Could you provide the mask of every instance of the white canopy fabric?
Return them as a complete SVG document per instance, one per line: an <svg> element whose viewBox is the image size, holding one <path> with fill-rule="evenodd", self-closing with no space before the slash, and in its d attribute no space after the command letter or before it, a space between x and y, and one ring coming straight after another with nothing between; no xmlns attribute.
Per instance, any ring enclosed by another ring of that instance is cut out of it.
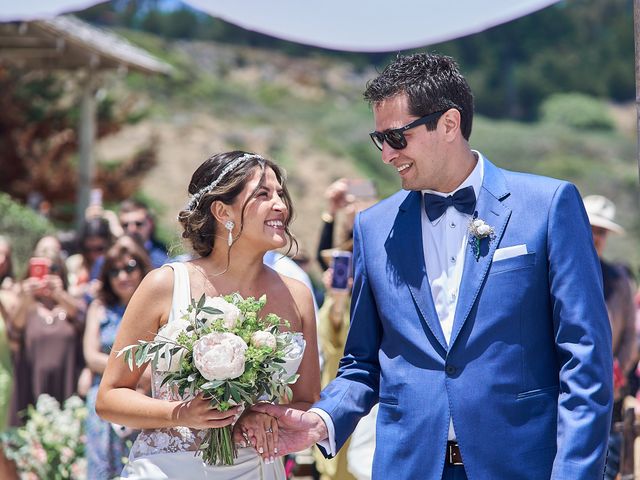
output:
<svg viewBox="0 0 640 480"><path fill-rule="evenodd" d="M312 2L300 0L184 0L190 6L244 28L295 42L337 50L371 52L394 51L420 47L472 34L525 15L553 4L559 0L458 0L447 2L440 0L325 0ZM42 18L85 8L100 2L88 0L1 0L0 21L27 20Z"/></svg>

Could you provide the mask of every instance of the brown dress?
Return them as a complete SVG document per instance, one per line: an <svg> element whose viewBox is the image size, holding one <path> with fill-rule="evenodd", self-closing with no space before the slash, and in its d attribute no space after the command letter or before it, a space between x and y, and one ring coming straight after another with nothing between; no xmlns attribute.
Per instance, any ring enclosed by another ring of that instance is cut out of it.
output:
<svg viewBox="0 0 640 480"><path fill-rule="evenodd" d="M14 387L10 411L10 424L15 427L24 423L20 413L29 405L35 403L39 395L45 393L62 402L76 392L77 380L84 364L82 353L82 333L73 323L72 319L66 318L66 312L56 308L48 316L42 314L49 311L40 308L36 311L31 312L28 317L20 348L14 355Z"/></svg>

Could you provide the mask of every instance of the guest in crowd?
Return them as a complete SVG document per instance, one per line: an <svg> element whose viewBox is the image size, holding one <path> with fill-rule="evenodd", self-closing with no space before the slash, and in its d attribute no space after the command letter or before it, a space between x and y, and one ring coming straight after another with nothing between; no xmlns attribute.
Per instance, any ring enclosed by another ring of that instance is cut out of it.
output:
<svg viewBox="0 0 640 480"><path fill-rule="evenodd" d="M123 201L120 205L118 215L124 233L138 237L149 255L153 268L157 268L165 264L169 259L166 246L156 238L155 231L155 223L148 206L142 202L137 200L130 199Z"/></svg>
<svg viewBox="0 0 640 480"><path fill-rule="evenodd" d="M0 432L5 430L7 425L9 405L13 383L13 369L11 361L11 352L8 327L10 313L16 306L17 298L13 276L12 252L10 240L6 237L0 235Z"/></svg>
<svg viewBox="0 0 640 480"><path fill-rule="evenodd" d="M624 234L624 230L621 226L614 222L616 209L615 204L606 197L599 195L590 195L583 199L591 226L595 249L599 257L602 270L604 296L612 331L614 363L614 399L613 422L622 420L622 410L627 376L633 369L637 354L637 349L635 333L635 312L631 282L624 267L604 260L603 255L609 234ZM622 433L612 431L609 440L609 449L605 473L605 479L612 480L618 475L622 439Z"/></svg>
<svg viewBox="0 0 640 480"><path fill-rule="evenodd" d="M318 336L324 360L321 376L321 385L323 389L335 378L343 353L350 324L351 278L346 289L339 289L333 288L333 268L329 267L323 274L323 281L325 288L325 300L319 311L318 320ZM369 414L361 419L356 429L340 451L331 459L326 459L318 450L314 451L316 468L320 475L320 480L371 480L372 471L373 453L375 449L375 426L378 408L376 404ZM323 256L324 263L330 266L332 261L330 251L325 250Z"/></svg>
<svg viewBox="0 0 640 480"><path fill-rule="evenodd" d="M321 252L335 247L341 249L350 249L352 244L353 226L355 215L359 212L373 205L378 199L377 192L372 182L365 179L351 179L341 178L332 183L325 192L325 197L327 201L327 208L322 214L322 226L316 259L324 272L329 266ZM339 217L341 221L337 222Z"/></svg>
<svg viewBox="0 0 640 480"><path fill-rule="evenodd" d="M87 442L86 446L87 462L87 478L99 480L118 476L123 468L122 459L128 456L128 440L133 440L133 431L112 424L100 418L95 411L95 402L98 389L117 331L128 302L145 275L151 270L150 260L144 248L131 237L126 235L117 240L106 253L100 276L100 288L96 299L90 305L87 315L83 346L86 363L93 374L92 385L87 395L88 417L86 421Z"/></svg>
<svg viewBox="0 0 640 480"><path fill-rule="evenodd" d="M14 357L15 383L11 402L10 415L10 425L20 425L24 422L20 414L29 405L34 404L40 394L47 393L61 402L76 392L77 381L84 362L82 357L81 340L84 327L84 312L83 303L69 294L66 268L60 254L60 245L54 237L48 236L38 242L30 265L36 262L42 267L37 271L30 269L30 276L21 282L17 305L9 320L11 336L17 345Z"/></svg>
<svg viewBox="0 0 640 480"><path fill-rule="evenodd" d="M82 227L78 240L80 252L69 257L66 262L69 279L69 290L72 295L89 300L94 298L99 288L99 282L96 282L97 276L93 269L98 259L102 257L112 243L113 238L108 221L104 218L100 217L87 218Z"/></svg>

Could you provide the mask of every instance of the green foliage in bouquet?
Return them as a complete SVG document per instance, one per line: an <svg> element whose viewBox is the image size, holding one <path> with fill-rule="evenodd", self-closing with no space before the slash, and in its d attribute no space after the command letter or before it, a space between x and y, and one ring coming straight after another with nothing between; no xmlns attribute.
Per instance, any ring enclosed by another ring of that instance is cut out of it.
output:
<svg viewBox="0 0 640 480"><path fill-rule="evenodd" d="M194 299L181 318L162 327L154 339L125 347L119 353L133 370L134 363L138 368L150 362L157 371L165 373L161 386L166 385L175 390L181 398L194 396L200 392L221 412L240 404L251 405L259 401L273 401L292 398L291 384L296 383L298 376L295 371L287 372L287 363L293 360L299 363L303 350L301 335L283 330L289 328L289 323L272 313L259 316L266 303L266 296L242 298L238 293L221 297L200 297L199 301ZM237 454L231 438L231 426L218 429L210 429L200 447L204 460L210 464L232 465Z"/></svg>
<svg viewBox="0 0 640 480"><path fill-rule="evenodd" d="M62 410L58 401L47 394L43 394L38 397L35 407L28 406L26 424L22 427L10 429L0 435L5 455L16 464L21 478L58 480L69 479L79 480L86 477L86 461L84 455L85 438L83 432L83 424L88 412L83 402L77 395L65 400Z"/></svg>

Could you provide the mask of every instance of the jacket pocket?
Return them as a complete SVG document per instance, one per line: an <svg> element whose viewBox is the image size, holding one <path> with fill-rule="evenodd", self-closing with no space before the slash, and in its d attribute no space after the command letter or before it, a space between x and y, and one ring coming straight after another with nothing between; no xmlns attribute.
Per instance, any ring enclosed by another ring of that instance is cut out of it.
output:
<svg viewBox="0 0 640 480"><path fill-rule="evenodd" d="M489 271L489 275L498 273L508 271L529 267L535 263L535 252L525 254L493 262Z"/></svg>
<svg viewBox="0 0 640 480"><path fill-rule="evenodd" d="M546 395L550 395L554 394L556 397L560 388L556 385L548 387L533 389L528 391L522 392L517 394L516 398L517 400L539 396Z"/></svg>
<svg viewBox="0 0 640 480"><path fill-rule="evenodd" d="M380 396L379 399L379 403L382 404L395 406L398 405L398 400L396 397L386 396Z"/></svg>

